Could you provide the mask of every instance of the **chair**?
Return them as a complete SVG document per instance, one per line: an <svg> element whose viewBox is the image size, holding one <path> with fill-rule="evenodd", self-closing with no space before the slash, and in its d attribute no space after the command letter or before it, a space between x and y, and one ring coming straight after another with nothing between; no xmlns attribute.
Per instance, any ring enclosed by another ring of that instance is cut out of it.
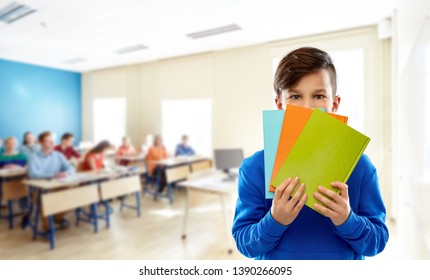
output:
<svg viewBox="0 0 430 280"><path fill-rule="evenodd" d="M113 198L120 197L121 201L120 211L122 211L124 207L136 209L138 218L141 214L140 207L140 198L141 186L139 176L133 176L131 177L127 177L112 181L105 182L100 184L100 197L102 202L105 206L106 211L104 217L103 217L106 221L106 228L110 228L110 214L108 210L109 208L109 204L108 200ZM136 206L128 205L124 203L125 197L125 196L129 194L134 194L136 199Z"/></svg>
<svg viewBox="0 0 430 280"><path fill-rule="evenodd" d="M55 230L53 220L54 214L62 213L63 212L90 205L91 213L96 213L96 204L99 200L98 191L98 186L94 184L89 186L77 187L72 189L68 189L55 192L42 194L41 200L42 206L42 215L48 218L50 231L48 235L49 237L51 250L55 249ZM97 218L91 217L92 223L94 227L94 232L98 233L98 227Z"/></svg>
<svg viewBox="0 0 430 280"><path fill-rule="evenodd" d="M196 162L191 164L191 171L194 172L208 169L212 168L212 161L210 160L204 160L202 161Z"/></svg>
<svg viewBox="0 0 430 280"><path fill-rule="evenodd" d="M149 174L149 170L148 165L146 160L144 163L147 171L144 174L145 182L143 194L144 195L147 193L154 196L154 198L156 197L160 182L158 177L157 174L151 175ZM155 186L154 191L152 194L149 190L149 184L153 184Z"/></svg>
<svg viewBox="0 0 430 280"><path fill-rule="evenodd" d="M186 180L187 179L189 174L190 174L190 169L189 165L179 165L181 166L177 166L165 169L166 175L166 179L168 187L170 204L172 204L174 199L173 196L173 190L175 183Z"/></svg>
<svg viewBox="0 0 430 280"><path fill-rule="evenodd" d="M0 189L0 202L4 200L7 204L8 212L6 216L0 216L8 221L9 225L9 229L13 229L13 218L21 213L14 214L13 209L13 201L21 198L28 197L28 190L27 186L23 184L20 180L14 180L10 181L6 181L1 183L2 189Z"/></svg>

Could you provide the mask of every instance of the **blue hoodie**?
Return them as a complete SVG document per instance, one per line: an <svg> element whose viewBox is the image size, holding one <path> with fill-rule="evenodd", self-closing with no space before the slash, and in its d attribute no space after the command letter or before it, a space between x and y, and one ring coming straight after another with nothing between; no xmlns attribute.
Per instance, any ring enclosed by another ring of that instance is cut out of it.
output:
<svg viewBox="0 0 430 280"><path fill-rule="evenodd" d="M374 256L383 250L388 240L388 230L385 224L386 211L380 193L376 169L366 155L362 156L347 183L351 209L351 214L345 223L339 226L335 226L330 219L305 206L304 206L294 222L286 226L280 224L274 220L270 212L273 199L265 199L264 162L264 154L262 150L244 160L239 171L238 194L239 192L232 232L238 249L244 256L259 259L364 259L364 256Z"/></svg>

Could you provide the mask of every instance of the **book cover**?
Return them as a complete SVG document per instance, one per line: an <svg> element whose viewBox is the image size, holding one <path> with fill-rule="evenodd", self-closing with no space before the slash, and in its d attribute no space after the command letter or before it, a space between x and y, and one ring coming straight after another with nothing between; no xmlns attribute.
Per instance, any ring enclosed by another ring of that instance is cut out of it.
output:
<svg viewBox="0 0 430 280"><path fill-rule="evenodd" d="M263 123L264 145L264 164L266 200L273 198L273 192L269 192L270 181L273 167L278 147L278 143L284 118L285 110L264 110L263 113Z"/></svg>
<svg viewBox="0 0 430 280"><path fill-rule="evenodd" d="M323 186L334 191L339 189L331 187L331 183L335 181L347 182L347 181L368 144L370 140L370 138L332 117L330 115L319 110L313 110L311 115L302 131L281 167L273 182L274 187L278 186L287 178L293 178L297 176L300 178L300 184L305 182L306 186L305 192L308 196L306 205L315 210L314 205L317 201L312 194L316 192L319 185Z"/></svg>
<svg viewBox="0 0 430 280"><path fill-rule="evenodd" d="M286 108L282 127L277 150L275 161L273 165L273 168L270 181L273 182L274 178L279 171L283 163L287 157L294 144L302 131L306 123L311 115L313 110L306 108L296 106L288 104ZM343 123L347 123L348 117L335 114L329 114ZM271 184L269 188L270 193L275 191L275 187Z"/></svg>

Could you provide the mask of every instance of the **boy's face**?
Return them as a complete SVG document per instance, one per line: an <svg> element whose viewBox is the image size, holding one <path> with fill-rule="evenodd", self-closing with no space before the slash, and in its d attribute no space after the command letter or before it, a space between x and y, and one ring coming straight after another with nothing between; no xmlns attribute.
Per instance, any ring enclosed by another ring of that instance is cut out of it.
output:
<svg viewBox="0 0 430 280"><path fill-rule="evenodd" d="M70 138L63 140L64 145L66 146L64 147L71 147L73 144L74 140L73 136L72 138Z"/></svg>
<svg viewBox="0 0 430 280"><path fill-rule="evenodd" d="M47 135L41 143L41 148L45 151L51 151L53 149L54 145L54 141L52 136L50 134L48 137Z"/></svg>
<svg viewBox="0 0 430 280"><path fill-rule="evenodd" d="M14 151L16 146L16 144L17 144L15 139L10 139L5 142L5 147L7 151Z"/></svg>
<svg viewBox="0 0 430 280"><path fill-rule="evenodd" d="M328 112L333 113L337 111L341 100L339 96L333 97L333 93L329 74L327 70L323 69L323 70L304 76L295 87L282 91L281 97L276 96L275 100L278 110L285 110L287 104L290 104L311 109L318 108L323 108Z"/></svg>

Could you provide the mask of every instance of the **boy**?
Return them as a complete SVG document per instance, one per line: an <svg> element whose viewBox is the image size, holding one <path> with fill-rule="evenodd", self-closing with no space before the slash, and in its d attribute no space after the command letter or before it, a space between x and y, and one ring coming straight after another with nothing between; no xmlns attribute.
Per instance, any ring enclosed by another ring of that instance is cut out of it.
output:
<svg viewBox="0 0 430 280"><path fill-rule="evenodd" d="M303 184L298 185L299 178L288 178L276 189L273 200L265 199L264 168L264 155L262 150L243 161L239 174L238 190L239 194L232 232L239 250L245 256L260 259L364 259L364 256L374 256L383 250L388 240L388 230L385 224L385 208L381 197L376 170L367 156L363 154L347 183L333 182L332 186L340 190L339 195L321 185L313 196L328 207L316 205L316 209L322 212L324 216L307 207L303 207L308 197L302 192L307 187ZM291 52L282 59L276 71L274 85L276 93L275 102L279 110L285 110L287 104L310 108L323 108L328 112L336 112L342 99L336 95L336 71L330 56L325 52L315 48L305 47ZM292 190L297 187L298 191L291 197Z"/></svg>
<svg viewBox="0 0 430 280"><path fill-rule="evenodd" d="M47 131L40 134L38 139L41 146L40 150L34 153L30 156L29 161L28 176L35 179L44 178L48 179L55 178L63 178L74 174L75 170L72 166L67 160L64 155L54 150L54 143L52 133Z"/></svg>
<svg viewBox="0 0 430 280"><path fill-rule="evenodd" d="M63 154L67 160L72 160L72 158L78 159L81 157L80 153L76 151L73 147L74 139L74 135L70 133L64 133L62 136L60 144L54 147L54 150L59 152Z"/></svg>
<svg viewBox="0 0 430 280"><path fill-rule="evenodd" d="M189 137L186 135L184 135L183 134L181 143L176 146L175 155L176 156L191 156L195 155L195 151L194 150L190 145L189 147Z"/></svg>
<svg viewBox="0 0 430 280"><path fill-rule="evenodd" d="M32 179L50 179L54 178L56 179L63 178L75 174L75 169L60 152L54 151L54 140L51 132L45 131L40 134L38 138L40 145L40 150L32 153L29 159L28 170L28 177ZM68 227L68 222L63 217L68 213L66 212L54 215L54 222L61 224L62 228ZM49 229L48 218L43 218L42 223L43 229L48 232Z"/></svg>

